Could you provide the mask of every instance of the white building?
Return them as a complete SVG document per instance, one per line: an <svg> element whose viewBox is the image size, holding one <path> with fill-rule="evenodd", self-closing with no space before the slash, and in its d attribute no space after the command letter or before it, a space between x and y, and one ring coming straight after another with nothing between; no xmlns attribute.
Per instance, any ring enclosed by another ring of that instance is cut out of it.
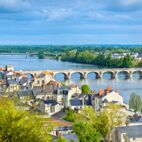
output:
<svg viewBox="0 0 142 142"><path fill-rule="evenodd" d="M121 94L117 93L119 92L114 91L107 93L102 99L102 100L105 104L105 100L108 104L109 103L113 102L123 105L123 97L119 95Z"/></svg>
<svg viewBox="0 0 142 142"><path fill-rule="evenodd" d="M40 110L40 111L45 113L49 116L54 114L58 112L62 109L62 106L54 100L48 100L41 102L38 106L38 110Z"/></svg>
<svg viewBox="0 0 142 142"><path fill-rule="evenodd" d="M39 74L38 76L36 76L32 85L33 86L40 86L48 84L51 80L51 75L46 73L47 74L44 73Z"/></svg>
<svg viewBox="0 0 142 142"><path fill-rule="evenodd" d="M70 107L70 101L73 95L75 95L79 94L77 95L81 94L81 91L78 86L72 86L68 89L64 90L63 97L64 106L66 107Z"/></svg>
<svg viewBox="0 0 142 142"><path fill-rule="evenodd" d="M99 93L94 96L92 100L92 104L96 112L101 111L101 109L107 105L109 103L113 103L117 104L124 105L123 102L123 97L116 91L111 91L107 92L103 91L103 93L99 94L101 93Z"/></svg>
<svg viewBox="0 0 142 142"><path fill-rule="evenodd" d="M6 70L9 71L14 71L14 67L11 65L6 65Z"/></svg>

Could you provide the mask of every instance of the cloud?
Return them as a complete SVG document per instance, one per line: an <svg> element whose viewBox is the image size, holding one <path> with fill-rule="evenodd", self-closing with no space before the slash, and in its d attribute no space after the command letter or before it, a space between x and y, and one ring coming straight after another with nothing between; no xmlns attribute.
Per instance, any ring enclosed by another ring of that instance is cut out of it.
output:
<svg viewBox="0 0 142 142"><path fill-rule="evenodd" d="M73 14L72 9L66 8L48 8L38 11L39 14L47 20L61 20L72 16Z"/></svg>
<svg viewBox="0 0 142 142"><path fill-rule="evenodd" d="M129 41L135 38L136 33L140 35L142 33L141 29L142 21L141 16L142 18L142 0L70 0L11 0L0 0L0 35L11 36L15 36L17 39L19 35L26 39L27 35L32 36L38 35L39 37L51 34L53 38L53 42L61 34L65 34L62 40L56 42L70 40L74 42L78 39L82 42L90 41L89 38L87 40L85 35L86 34L91 35L92 41L94 41L94 33L97 39L98 34L100 39L104 33L106 35L104 39L110 34L116 35L117 39L122 41L123 34L129 35L129 34L133 37L126 39ZM72 33L75 38L73 40L71 37ZM110 41L113 41L113 37L110 36ZM47 37L43 41L49 40ZM80 36L75 36L78 34Z"/></svg>
<svg viewBox="0 0 142 142"><path fill-rule="evenodd" d="M1 12L5 13L12 12L17 12L22 11L30 7L30 3L29 0L0 0L0 12L3 13Z"/></svg>

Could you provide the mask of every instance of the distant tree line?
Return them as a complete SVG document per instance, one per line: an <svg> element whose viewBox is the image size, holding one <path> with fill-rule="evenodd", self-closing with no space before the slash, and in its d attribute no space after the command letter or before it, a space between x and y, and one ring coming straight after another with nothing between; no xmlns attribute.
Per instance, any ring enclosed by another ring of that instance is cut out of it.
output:
<svg viewBox="0 0 142 142"><path fill-rule="evenodd" d="M0 49L0 53L33 53L35 54L41 59L45 58L45 56L52 56L52 54L56 55L58 60L59 57L62 61L67 61L72 62L90 64L96 65L100 67L129 67L142 67L142 61L139 62L135 60L131 57L129 55L123 58L119 59L115 59L111 57L111 54L115 52L121 54L125 52L129 53L132 52L142 54L142 46L138 45L44 45L24 46L8 45L2 46L1 44Z"/></svg>
<svg viewBox="0 0 142 142"><path fill-rule="evenodd" d="M29 46L27 45L1 45L0 48L0 53L24 53L28 52L30 53L37 52L35 53L42 52L59 53L65 53L72 50L78 50L76 51L81 52L87 50L90 52L94 51L97 52L108 52L106 51L113 52L121 53L126 52L135 52L142 53L142 46L140 45L32 45L34 46L30 45Z"/></svg>
<svg viewBox="0 0 142 142"><path fill-rule="evenodd" d="M64 61L74 62L87 64L91 64L96 65L100 67L108 67L121 68L125 67L123 68L138 67L142 67L142 62L139 62L134 59L134 58L129 55L126 56L122 58L117 59L113 58L112 59L111 53L110 53L106 55L105 55L102 53L95 54L95 52L94 51L90 51L86 50L86 51L79 52L76 50L73 50L66 52L66 54L62 55L61 60Z"/></svg>

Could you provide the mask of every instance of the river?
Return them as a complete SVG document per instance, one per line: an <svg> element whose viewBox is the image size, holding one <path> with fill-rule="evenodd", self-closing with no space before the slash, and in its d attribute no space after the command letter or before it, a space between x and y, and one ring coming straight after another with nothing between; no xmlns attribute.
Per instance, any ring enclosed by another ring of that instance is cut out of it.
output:
<svg viewBox="0 0 142 142"><path fill-rule="evenodd" d="M15 68L15 70L54 70L81 69L90 69L97 68L96 66L83 64L72 63L59 61L52 59L39 59L35 56L26 58L26 56L24 55L0 55L0 66L6 66L4 65L10 64L14 66ZM124 97L124 101L127 102L128 102L130 94L133 92L134 92L141 96L142 98L142 80L139 80L136 75L134 78L135 79L129 80L120 79L112 80L108 80L109 76L110 75L106 75L105 79L97 80L93 79L93 74L90 74L86 80L80 80L78 74L74 74L74 75L70 81L68 80L65 81L66 84L70 84L74 83L80 86L83 84L87 84L92 88L90 89L98 91L101 88L105 88L110 85L112 86L114 90L119 90L121 95ZM56 76L56 80L60 81L64 81L63 76L62 74L58 74L60 75Z"/></svg>

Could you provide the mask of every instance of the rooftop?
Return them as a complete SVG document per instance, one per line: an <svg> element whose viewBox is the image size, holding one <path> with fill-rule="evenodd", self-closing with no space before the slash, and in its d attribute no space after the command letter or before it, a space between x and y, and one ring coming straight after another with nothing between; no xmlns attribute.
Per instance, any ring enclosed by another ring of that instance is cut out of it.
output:
<svg viewBox="0 0 142 142"><path fill-rule="evenodd" d="M62 134L63 137L69 141L72 141L79 142L77 135L75 133L72 133L68 134Z"/></svg>
<svg viewBox="0 0 142 142"><path fill-rule="evenodd" d="M127 134L129 138L138 138L142 137L142 124L140 125L126 126L121 127L117 127L118 130L122 133L126 133Z"/></svg>
<svg viewBox="0 0 142 142"><path fill-rule="evenodd" d="M49 104L53 105L57 105L58 103L54 100L47 100L42 102L44 102L44 104L51 105Z"/></svg>
<svg viewBox="0 0 142 142"><path fill-rule="evenodd" d="M81 99L71 99L70 102L71 106L82 106L83 104Z"/></svg>

